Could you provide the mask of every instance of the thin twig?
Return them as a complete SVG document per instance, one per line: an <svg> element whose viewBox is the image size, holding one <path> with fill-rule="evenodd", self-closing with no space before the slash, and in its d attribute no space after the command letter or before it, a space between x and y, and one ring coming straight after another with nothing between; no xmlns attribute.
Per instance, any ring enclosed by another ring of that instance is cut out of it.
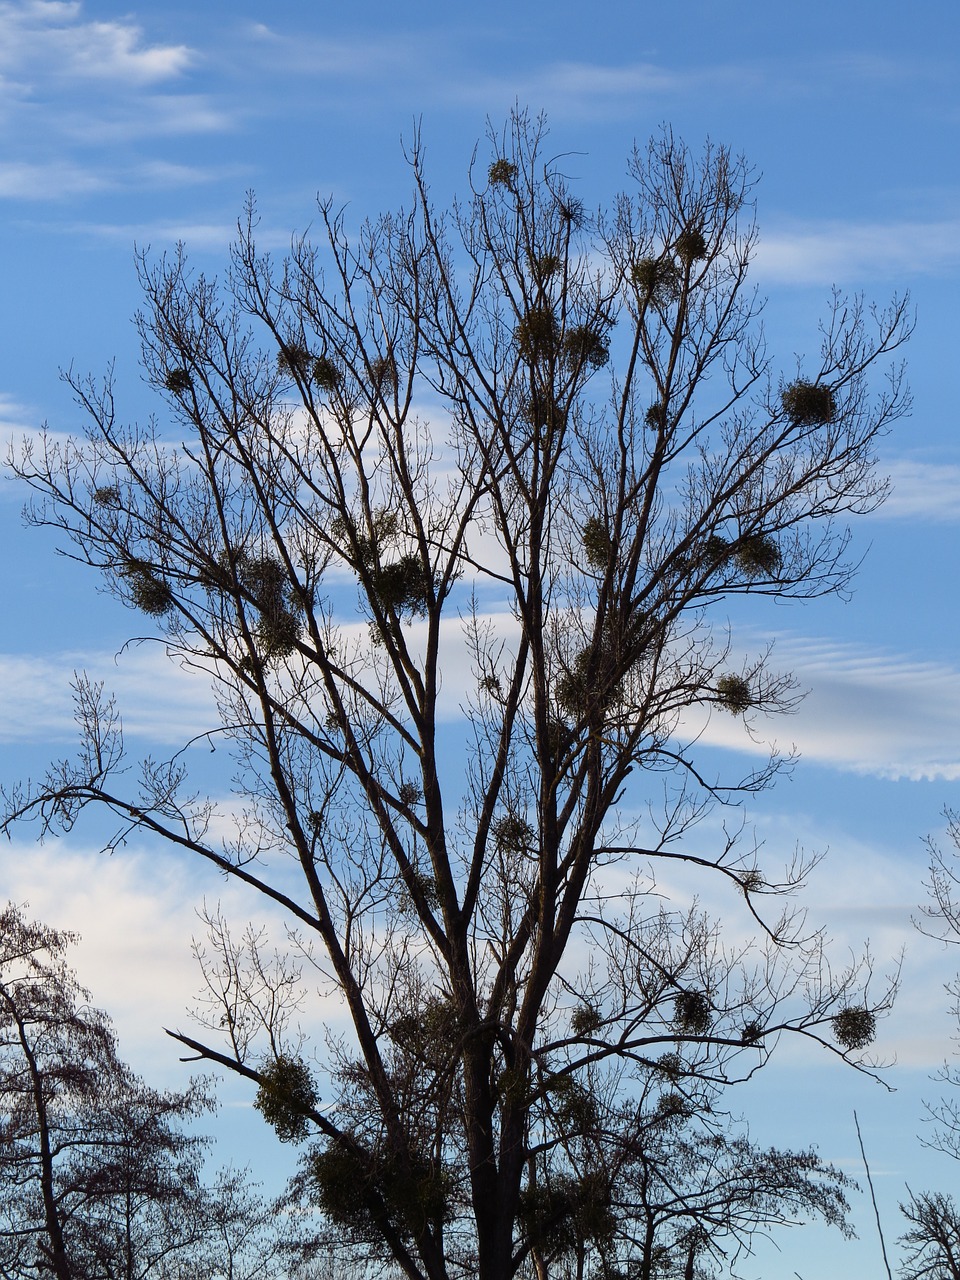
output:
<svg viewBox="0 0 960 1280"><path fill-rule="evenodd" d="M875 1215L878 1233L884 1262L887 1274L888 1280L892 1280L892 1273L886 1249L885 1240L871 1173L867 1158L856 1111L853 1112L857 1134Z"/></svg>

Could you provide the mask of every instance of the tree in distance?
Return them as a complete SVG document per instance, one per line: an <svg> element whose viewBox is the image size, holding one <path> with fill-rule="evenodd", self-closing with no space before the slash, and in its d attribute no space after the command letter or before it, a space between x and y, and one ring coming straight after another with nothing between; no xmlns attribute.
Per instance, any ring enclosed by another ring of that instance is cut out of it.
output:
<svg viewBox="0 0 960 1280"><path fill-rule="evenodd" d="M76 936L26 919L19 908L10 903L0 914L0 1274L8 1280L55 1276L57 1280L200 1280L249 1280L274 1274L285 1245L273 1207L260 1198L243 1170L225 1169L210 1187L201 1181L204 1138L184 1131L214 1104L201 1081L182 1092L152 1090L120 1060L114 1030L105 1014L88 1006L89 994L78 983L64 956Z"/></svg>
<svg viewBox="0 0 960 1280"><path fill-rule="evenodd" d="M49 1276L67 1280L96 1276L132 1278L168 1276L170 1263L194 1252L201 1236L199 1165L200 1139L184 1134L182 1127L210 1104L197 1085L182 1093L153 1091L119 1060L114 1034L105 1014L86 1006L86 995L63 958L73 936L27 920L11 903L0 915L0 1273L9 1278Z"/></svg>
<svg viewBox="0 0 960 1280"><path fill-rule="evenodd" d="M321 202L322 248L302 237L282 263L258 250L253 206L241 225L224 286L191 271L183 251L155 262L141 256L143 370L167 404L171 427L122 425L110 383L68 377L90 423L85 440L25 443L12 468L37 494L28 519L58 530L118 597L142 615L173 660L210 676L220 712L208 738L230 743L242 806L229 839L218 838L230 814L188 785L189 753L145 762L132 785L115 706L86 679L77 686L82 753L8 796L7 819L69 829L88 805L105 806L119 821L110 849L137 832L189 852L288 918L292 947L272 958L258 928L239 936L214 912L203 960L206 1033L175 1035L191 1053L245 1075L280 1139L306 1143L298 1192L330 1227L324 1246L413 1278L650 1274L670 1266L690 1274L790 1212L842 1217L842 1179L808 1153L740 1153L762 1187L749 1210L707 1206L711 1158L698 1143L712 1132L716 1162L740 1159L716 1104L725 1087L752 1076L787 1032L808 1038L859 1067L892 991L869 992L869 967L831 970L818 935L781 905L805 869L777 870L710 816L771 783L781 762L775 756L745 778L716 778L696 751L706 717L773 715L795 705L795 685L760 656L735 657L727 624L738 601L809 599L848 588L847 518L874 509L886 491L874 468L875 440L907 407L895 354L911 327L903 300L880 312L836 296L816 359L778 375L765 350L747 274L756 240L748 166L719 146L695 158L667 131L630 160L631 191L592 215L547 154L544 122L517 113L471 172L469 200L444 212L432 203L419 138L410 151L414 204L349 233L342 211ZM352 1030L311 1044L297 1029L315 995L339 994ZM681 875L732 900L721 926L673 889Z"/></svg>
<svg viewBox="0 0 960 1280"><path fill-rule="evenodd" d="M960 1208L951 1195L927 1191L916 1193L907 1188L907 1201L899 1206L909 1226L899 1240L904 1249L904 1261L900 1271L905 1280L960 1280ZM928 890L929 902L917 924L921 931L950 945L960 944L960 871L957 866L960 853L960 815L948 809L945 813L949 846L946 850L932 838L927 841L930 854ZM952 1097L948 1096L927 1107L933 1124L932 1136L924 1144L960 1160L960 1108ZM946 1063L937 1077L953 1089L960 1085L960 1074L952 1063ZM960 1018L960 979L955 978L944 988L954 1001L951 1011L954 1018Z"/></svg>

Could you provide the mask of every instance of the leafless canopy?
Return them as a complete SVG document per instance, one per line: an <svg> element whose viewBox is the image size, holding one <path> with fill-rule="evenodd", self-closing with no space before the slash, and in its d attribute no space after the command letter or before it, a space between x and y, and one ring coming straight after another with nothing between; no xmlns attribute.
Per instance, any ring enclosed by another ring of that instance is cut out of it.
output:
<svg viewBox="0 0 960 1280"><path fill-rule="evenodd" d="M431 204L419 141L412 146L413 207L350 232L343 211L320 204L321 245L299 238L281 263L258 251L254 210L242 223L224 285L192 273L184 255L141 261L143 369L167 405L164 425L123 426L109 384L69 379L90 420L87 440L23 448L12 465L38 495L30 519L59 530L120 598L151 620L172 659L210 673L220 712L209 732L233 743L243 808L232 839L214 839L216 804L188 792L185 761L147 762L132 794L117 714L96 688L80 683L81 757L11 796L8 822L31 815L68 826L93 801L119 815L115 845L136 829L187 849L285 911L311 988L340 993L353 1031L310 1054L298 1031L300 976L291 950L273 961L257 929L237 941L217 915L202 954L207 1033L181 1042L257 1083L257 1105L291 1141L312 1135L300 1191L357 1257L386 1256L409 1277L504 1276L636 1265L643 1276L673 1248L692 1266L723 1230L696 1210L696 1170L676 1134L707 1126L717 1089L759 1068L785 1030L808 1036L857 1064L889 992L870 997L859 969L831 974L818 936L765 906L797 879L765 867L717 812L772 780L775 758L745 779L717 779L696 757L706 720L789 710L796 688L758 657L734 656L727 622L738 597L812 598L848 585L846 517L873 509L886 489L874 470L874 441L906 406L898 370L888 362L910 328L904 302L879 313L835 297L816 360L779 373L767 357L747 276L755 241L749 169L720 146L694 157L667 132L630 160L630 193L593 215L547 155L545 125L519 114L473 163L468 200L444 213ZM816 1201L831 1173L815 1164L781 1167L785 1199L800 1212L835 1213L837 1201ZM681 873L733 898L726 932L670 893ZM677 1212L650 1218L638 1178L656 1160ZM739 1240L778 1215L723 1219ZM889 379L871 395L867 377L879 361Z"/></svg>

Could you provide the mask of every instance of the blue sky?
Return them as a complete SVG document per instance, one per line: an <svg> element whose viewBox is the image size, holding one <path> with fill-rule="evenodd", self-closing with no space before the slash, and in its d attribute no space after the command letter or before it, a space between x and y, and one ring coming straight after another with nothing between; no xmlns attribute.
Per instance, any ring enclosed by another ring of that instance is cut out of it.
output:
<svg viewBox="0 0 960 1280"><path fill-rule="evenodd" d="M608 200L623 181L627 151L666 121L696 149L707 135L745 153L759 172L757 284L766 296L769 344L786 368L819 346L816 328L833 284L879 301L909 288L919 317L908 355L915 410L881 446L895 489L884 510L857 523L854 548L866 557L853 598L758 612L752 638L776 637L779 664L794 669L810 697L776 734L803 755L793 775L752 807L767 848L829 851L803 901L843 948L868 937L879 964L907 945L902 1007L884 1024L879 1052L900 1062L888 1075L895 1096L836 1066L790 1055L732 1101L765 1140L818 1145L824 1155L856 1173L852 1108L858 1108L892 1232L903 1185L951 1188L958 1168L918 1147L923 1097L937 1093L927 1078L952 1048L943 986L956 959L913 934L909 916L923 898L924 835L939 830L943 805L960 805L960 669L956 565L960 536L960 455L955 387L956 298L960 269L960 40L955 3L810 2L541 4L316 6L241 2L142 6L0 0L0 431L69 430L80 423L57 369L102 370L115 358L121 411L130 419L157 411L136 371L134 243L161 254L181 238L203 270L218 272L247 189L258 192L262 241L280 250L313 221L317 192L346 203L348 223L402 202L411 187L400 144L420 120L438 201L464 189L473 143L516 103L548 111L557 151L588 205ZM70 672L86 665L119 691L130 736L160 749L202 718L202 692L142 648L114 659L132 623L84 572L55 557L50 536L20 527L21 492L1 479L0 770L7 780L67 749ZM52 923L82 930L81 976L117 1020L128 1055L154 1078L177 1080L176 1055L156 1027L178 1022L196 984L188 952L194 904L221 891L144 848L105 863L82 834L37 852L20 840L0 854L0 888ZM864 1197L855 1209L861 1241L823 1243L818 1233L780 1236L781 1252L745 1265L744 1274L774 1280L841 1264L851 1280L875 1276L880 1262ZM225 1150L268 1151L240 1093L229 1093L218 1124ZM743 752L744 740L716 732L709 751Z"/></svg>

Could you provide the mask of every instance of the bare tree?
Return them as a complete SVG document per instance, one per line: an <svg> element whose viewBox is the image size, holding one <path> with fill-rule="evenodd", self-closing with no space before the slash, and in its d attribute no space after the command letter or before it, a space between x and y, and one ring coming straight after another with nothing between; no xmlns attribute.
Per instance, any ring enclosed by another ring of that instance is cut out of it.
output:
<svg viewBox="0 0 960 1280"><path fill-rule="evenodd" d="M910 1226L899 1240L906 1248L901 1274L907 1280L960 1280L960 1213L952 1196L929 1192L916 1195L909 1193L909 1201L900 1207Z"/></svg>
<svg viewBox="0 0 960 1280"><path fill-rule="evenodd" d="M187 1130L213 1102L200 1081L183 1092L153 1090L119 1059L114 1031L106 1015L85 1003L89 998L66 963L65 952L75 936L25 919L20 909L10 903L0 915L0 1276L7 1280L54 1276L59 1280L255 1280L276 1277L287 1241L275 1207L259 1196L246 1170L225 1169L210 1187L200 1179L205 1139Z"/></svg>
<svg viewBox="0 0 960 1280"><path fill-rule="evenodd" d="M899 1207L909 1226L900 1241L905 1250L901 1273L905 1280L956 1280L960 1275L960 1212L952 1196L937 1192L914 1193L907 1187L908 1200ZM932 837L926 840L930 856L927 890L929 900L916 924L920 931L950 946L960 945L960 904L958 900L960 843L960 815L948 809L945 814L949 844L946 849ZM929 1137L922 1138L923 1144L960 1160L960 1105L949 1095L926 1105L932 1127ZM937 1074L937 1079L953 1089L960 1085L960 1071L948 1060ZM953 1003L950 1011L955 1020L960 1020L960 978L955 978L944 986Z"/></svg>
<svg viewBox="0 0 960 1280"><path fill-rule="evenodd" d="M932 838L927 841L930 858L927 888L929 900L916 924L921 932L938 939L948 946L960 946L960 902L958 896L960 873L957 862L960 855L960 815L948 809L945 813L949 846L945 849ZM927 1107L935 1126L927 1144L960 1160L960 1106L949 1096ZM960 978L955 978L944 986L953 1003L950 1011L955 1021L960 1022ZM960 1085L960 1072L948 1061L939 1072L939 1079L954 1088Z"/></svg>
<svg viewBox="0 0 960 1280"><path fill-rule="evenodd" d="M288 1274L284 1266L284 1255L289 1249L288 1232L278 1228L278 1212L276 1204L264 1198L252 1183L247 1169L228 1168L221 1171L207 1194L204 1215L204 1232L205 1250L201 1257L202 1266L198 1268L198 1275L216 1280L275 1280L279 1276Z"/></svg>
<svg viewBox="0 0 960 1280"><path fill-rule="evenodd" d="M323 248L298 238L281 264L257 250L254 209L241 224L225 286L191 272L184 254L141 263L143 370L167 403L172 427L122 425L109 384L69 377L90 424L85 441L26 443L12 467L38 496L29 519L58 530L119 597L151 620L172 660L209 675L220 712L208 735L231 743L243 809L225 842L215 801L189 792L186 754L145 762L132 792L116 709L86 680L77 685L82 754L10 795L6 818L68 828L91 803L117 815L113 849L135 831L173 843L286 912L293 947L272 960L257 930L238 940L221 921L204 953L208 1035L176 1034L185 1047L256 1082L259 1107L286 1140L313 1138L304 1166L311 1197L360 1257L389 1259L407 1277L504 1277L549 1266L523 1207L538 1188L570 1173L571 1099L618 1087L622 1133L641 1133L661 1095L717 1089L754 1074L786 1031L808 1037L859 1065L891 992L869 993L862 968L831 972L819 935L777 906L804 871L768 868L732 825L704 821L773 780L777 757L742 779L716 778L696 754L706 719L789 710L797 690L760 655L741 656L729 631L738 600L810 598L846 590L851 574L845 518L875 508L886 488L874 471L874 442L907 404L897 367L872 399L867 374L902 344L910 325L903 301L880 313L835 297L817 358L779 375L766 354L747 273L756 239L746 164L711 145L698 161L667 132L630 160L631 193L592 216L548 155L544 123L517 114L472 169L469 201L444 213L431 203L419 138L412 147L413 206L349 233L343 213L322 202ZM297 1035L300 965L312 990L341 995L353 1036L311 1048ZM670 895L681 870L736 895L724 931ZM456 733L444 684L469 665Z"/></svg>

